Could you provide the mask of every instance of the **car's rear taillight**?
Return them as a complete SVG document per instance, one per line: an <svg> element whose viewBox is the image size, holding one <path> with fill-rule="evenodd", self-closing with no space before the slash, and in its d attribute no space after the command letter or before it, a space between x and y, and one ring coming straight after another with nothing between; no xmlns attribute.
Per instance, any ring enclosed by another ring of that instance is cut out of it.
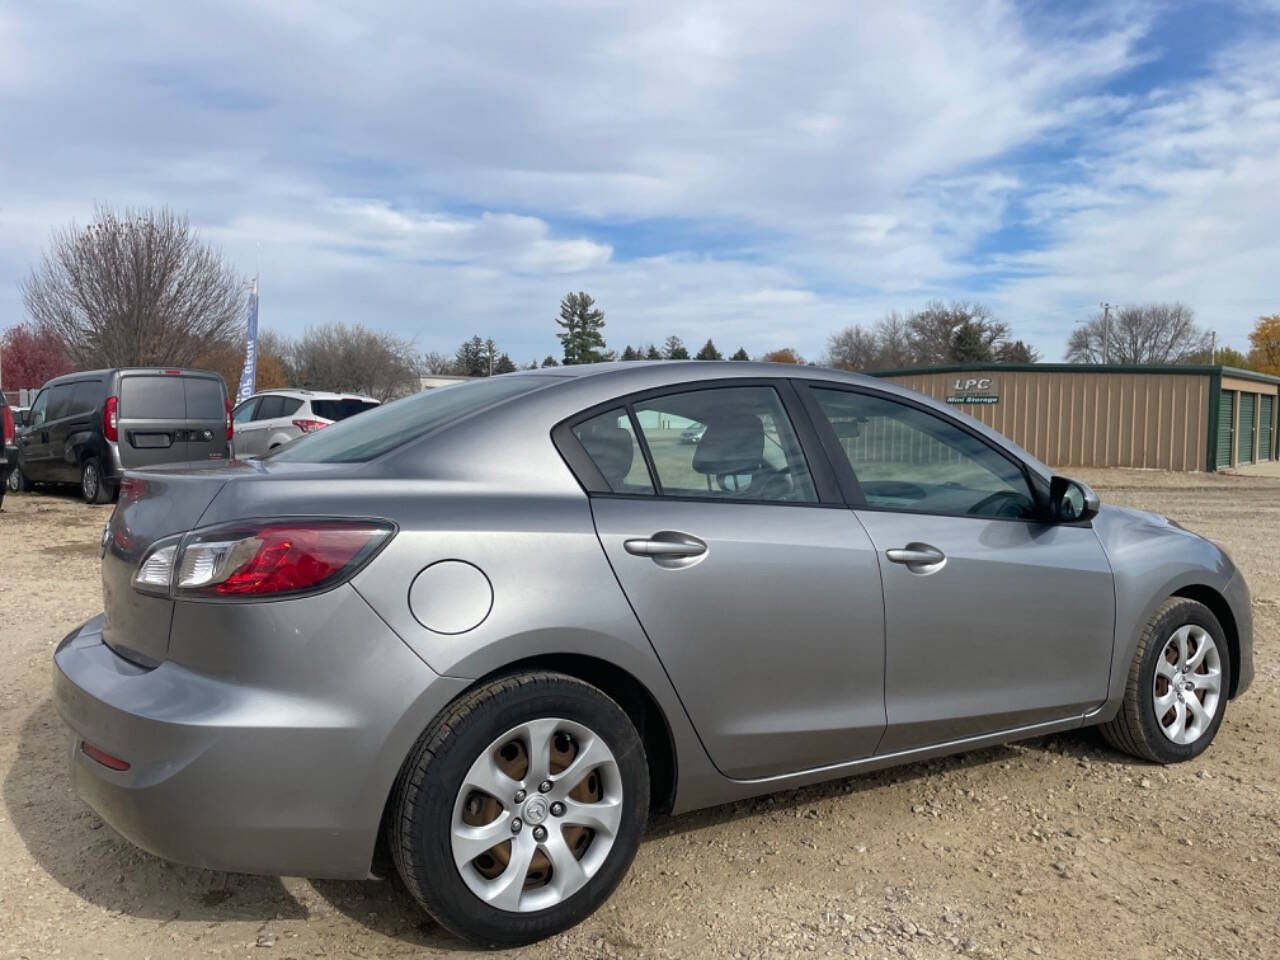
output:
<svg viewBox="0 0 1280 960"><path fill-rule="evenodd" d="M10 444L14 442L16 433L12 409L6 404L0 410L0 421L2 421L2 425L0 429L3 444Z"/></svg>
<svg viewBox="0 0 1280 960"><path fill-rule="evenodd" d="M194 598L229 599L285 596L328 589L355 574L389 539L395 528L383 521L282 519L233 523L195 531L180 540L155 544L144 557L133 577L134 587L143 592Z"/></svg>
<svg viewBox="0 0 1280 960"><path fill-rule="evenodd" d="M312 419L294 419L291 423L304 434L319 430L329 425L328 421Z"/></svg>
<svg viewBox="0 0 1280 960"><path fill-rule="evenodd" d="M226 438L229 442L233 440L233 431L232 408L230 399L226 397L225 405Z"/></svg>
<svg viewBox="0 0 1280 960"><path fill-rule="evenodd" d="M110 442L118 442L118 417L117 413L118 401L117 396L108 396L105 402L103 410L103 430L106 440Z"/></svg>

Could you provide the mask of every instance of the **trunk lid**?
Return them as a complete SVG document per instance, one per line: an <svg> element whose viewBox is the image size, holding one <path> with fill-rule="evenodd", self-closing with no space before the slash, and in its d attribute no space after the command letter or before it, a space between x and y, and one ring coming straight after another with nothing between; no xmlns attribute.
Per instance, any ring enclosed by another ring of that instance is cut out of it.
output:
<svg viewBox="0 0 1280 960"><path fill-rule="evenodd" d="M165 466L129 471L122 484L119 501L103 533L102 572L105 618L102 638L115 652L140 665L153 668L166 658L174 600L138 592L131 581L150 548L161 540L179 535L209 522L210 506L224 488L264 481L333 476L352 473L352 465L336 468L313 464L234 460L218 463ZM233 495L215 519L222 521L256 514L251 504Z"/></svg>
<svg viewBox="0 0 1280 960"><path fill-rule="evenodd" d="M119 452L122 467L128 468L197 461L227 459L225 388L216 374L156 370L124 374L120 377L118 407Z"/></svg>

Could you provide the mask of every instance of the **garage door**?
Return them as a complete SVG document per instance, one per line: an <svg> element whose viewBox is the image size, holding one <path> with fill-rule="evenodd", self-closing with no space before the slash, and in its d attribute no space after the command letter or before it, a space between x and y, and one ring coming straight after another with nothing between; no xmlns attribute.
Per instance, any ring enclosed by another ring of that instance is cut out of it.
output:
<svg viewBox="0 0 1280 960"><path fill-rule="evenodd" d="M1239 396L1239 438L1237 452L1237 464L1243 464L1253 463L1254 457L1255 423L1254 419L1257 394L1241 392Z"/></svg>
<svg viewBox="0 0 1280 960"><path fill-rule="evenodd" d="M1229 468L1231 464L1231 455L1235 420L1234 413L1234 399L1236 395L1233 391L1221 391L1217 414L1218 419L1215 458L1215 464L1217 468Z"/></svg>
<svg viewBox="0 0 1280 960"><path fill-rule="evenodd" d="M1264 395L1259 398L1260 407L1258 441L1258 461L1271 460L1273 453L1273 428L1272 424L1274 397L1269 395Z"/></svg>

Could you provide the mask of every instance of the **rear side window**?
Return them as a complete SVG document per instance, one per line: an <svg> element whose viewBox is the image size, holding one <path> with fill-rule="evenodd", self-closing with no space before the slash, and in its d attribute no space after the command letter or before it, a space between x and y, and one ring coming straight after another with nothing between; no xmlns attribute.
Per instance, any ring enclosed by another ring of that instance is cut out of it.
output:
<svg viewBox="0 0 1280 960"><path fill-rule="evenodd" d="M55 385L51 388L48 406L47 420L56 420L68 415L70 411L70 404L74 389L73 383Z"/></svg>
<svg viewBox="0 0 1280 960"><path fill-rule="evenodd" d="M159 375L132 375L123 378L120 386L119 413L120 418L139 419L186 419L186 400L182 377Z"/></svg>
<svg viewBox="0 0 1280 960"><path fill-rule="evenodd" d="M285 397L280 416L290 416L298 411L302 404L302 399Z"/></svg>
<svg viewBox="0 0 1280 960"><path fill-rule="evenodd" d="M310 462L361 462L375 458L451 422L487 407L555 383L554 377L509 374L426 391L380 406L358 417L349 418L316 432L307 434L265 456L285 461Z"/></svg>
<svg viewBox="0 0 1280 960"><path fill-rule="evenodd" d="M618 408L595 417L573 427L573 433L608 484L612 493L652 495L654 491L643 456L636 441L629 416L624 409Z"/></svg>
<svg viewBox="0 0 1280 960"><path fill-rule="evenodd" d="M262 397L260 402L254 420L267 420L279 418L284 415L284 402L286 398L276 395Z"/></svg>
<svg viewBox="0 0 1280 960"><path fill-rule="evenodd" d="M69 414L74 415L92 412L99 401L102 388L102 381L81 381L75 384L70 403Z"/></svg>
<svg viewBox="0 0 1280 960"><path fill-rule="evenodd" d="M185 386L186 402L186 418L193 420L225 420L226 410L224 392L221 381L202 377L186 377L181 379Z"/></svg>
<svg viewBox="0 0 1280 960"><path fill-rule="evenodd" d="M324 400L316 399L311 401L312 412L317 416L330 420L339 421L368 410L376 408L379 404L369 401L354 399Z"/></svg>

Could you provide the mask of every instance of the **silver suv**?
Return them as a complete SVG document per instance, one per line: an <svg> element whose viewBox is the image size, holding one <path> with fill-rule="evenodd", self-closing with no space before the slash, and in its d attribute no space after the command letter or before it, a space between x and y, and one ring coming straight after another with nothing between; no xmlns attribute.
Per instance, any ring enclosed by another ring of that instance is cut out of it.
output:
<svg viewBox="0 0 1280 960"><path fill-rule="evenodd" d="M290 388L266 391L256 394L237 406L233 412L234 450L236 456L242 458L261 455L298 437L378 406L380 401L361 395Z"/></svg>

